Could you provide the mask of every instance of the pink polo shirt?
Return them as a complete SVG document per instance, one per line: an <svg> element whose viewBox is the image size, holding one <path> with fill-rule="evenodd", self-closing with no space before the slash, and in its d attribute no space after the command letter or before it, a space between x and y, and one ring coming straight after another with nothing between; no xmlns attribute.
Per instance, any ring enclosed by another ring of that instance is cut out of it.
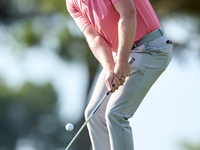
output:
<svg viewBox="0 0 200 150"><path fill-rule="evenodd" d="M81 30L82 31L84 30L87 25L92 24L97 31L104 37L109 44L113 52L117 53L118 47L118 29L119 13L115 10L114 5L115 3L119 1L120 0L66 0L67 8L70 14L74 19L77 24ZM150 0L133 0L137 13L137 28L134 43L140 39L145 35L155 30L160 27L160 23L149 1Z"/></svg>

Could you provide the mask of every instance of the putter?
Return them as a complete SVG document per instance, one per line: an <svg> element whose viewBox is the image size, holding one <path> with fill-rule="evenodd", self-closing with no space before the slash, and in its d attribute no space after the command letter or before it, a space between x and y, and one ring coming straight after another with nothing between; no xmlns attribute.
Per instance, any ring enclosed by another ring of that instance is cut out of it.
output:
<svg viewBox="0 0 200 150"><path fill-rule="evenodd" d="M70 149L69 148L75 140L86 125L90 120L95 113L106 98L110 93L110 91L107 91L103 97L97 105L90 115L81 127L74 137L65 149L66 150ZM129 64L131 65L133 63L135 59L132 57L129 59Z"/></svg>

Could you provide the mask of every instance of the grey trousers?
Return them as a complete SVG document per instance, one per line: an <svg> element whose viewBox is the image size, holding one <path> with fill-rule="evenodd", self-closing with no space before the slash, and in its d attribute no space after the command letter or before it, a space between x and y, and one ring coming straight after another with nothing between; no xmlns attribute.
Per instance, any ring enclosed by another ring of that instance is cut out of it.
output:
<svg viewBox="0 0 200 150"><path fill-rule="evenodd" d="M172 44L166 44L167 37L164 35L148 43L146 43L138 47L131 50L130 57L134 57L136 59L131 66L131 74L126 79L124 85L119 87L119 89L112 94L109 95L99 108L87 125L93 149L94 150L134 150L132 131L129 120L134 114L147 93L151 87L158 78L167 67L172 57ZM105 83L105 72L106 71L102 70L97 81L93 94L89 103L85 111L85 118L87 118L104 95L107 90ZM114 59L117 61L115 55Z"/></svg>

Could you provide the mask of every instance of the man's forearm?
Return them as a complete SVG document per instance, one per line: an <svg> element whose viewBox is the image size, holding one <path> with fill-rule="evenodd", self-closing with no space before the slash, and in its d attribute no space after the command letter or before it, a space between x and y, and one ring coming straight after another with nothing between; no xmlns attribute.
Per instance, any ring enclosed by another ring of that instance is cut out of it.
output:
<svg viewBox="0 0 200 150"><path fill-rule="evenodd" d="M136 18L136 11L134 5L131 4L133 3L127 1L125 2L121 1L117 3L116 4L115 6L117 11L119 12L120 16L119 22L118 25L118 38L119 42L118 49L118 62L120 62L127 61L130 54L130 51L132 47L134 40L136 32L137 21ZM121 6L125 5L124 6L124 7Z"/></svg>
<svg viewBox="0 0 200 150"><path fill-rule="evenodd" d="M118 61L120 62L124 60L128 60L129 54L130 56L130 51L132 47L134 40L136 29L136 19L134 19L130 20L130 18L128 19L129 18L125 18L119 21L118 34L119 32L119 38L118 55Z"/></svg>
<svg viewBox="0 0 200 150"><path fill-rule="evenodd" d="M101 64L103 68L107 71L114 71L115 64L113 59L112 52L108 43L107 42L102 36L95 33L91 34L88 34L90 35L86 36L87 41L90 48L96 58ZM88 30L90 27L87 29ZM87 34L86 32L85 34Z"/></svg>
<svg viewBox="0 0 200 150"><path fill-rule="evenodd" d="M114 81L115 76L114 75L115 64L113 59L112 52L110 46L104 38L96 31L92 25L88 25L83 32L86 38L90 48L94 55L101 64L104 69L106 72L105 78L105 82L107 87L110 92L114 92L116 87L117 88L118 88L118 84L121 84L116 82L119 80L115 79ZM115 87L112 86L115 85Z"/></svg>

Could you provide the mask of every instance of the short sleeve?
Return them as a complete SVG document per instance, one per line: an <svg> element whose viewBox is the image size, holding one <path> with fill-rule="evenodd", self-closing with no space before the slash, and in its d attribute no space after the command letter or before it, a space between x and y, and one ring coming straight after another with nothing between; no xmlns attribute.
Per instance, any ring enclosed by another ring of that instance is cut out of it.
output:
<svg viewBox="0 0 200 150"><path fill-rule="evenodd" d="M90 23L83 15L78 7L74 4L72 0L66 0L66 3L67 9L72 18L73 18L78 26L82 32L84 31L82 30L86 29L84 28L90 24Z"/></svg>
<svg viewBox="0 0 200 150"><path fill-rule="evenodd" d="M110 1L114 4L119 1L121 0L112 0Z"/></svg>

